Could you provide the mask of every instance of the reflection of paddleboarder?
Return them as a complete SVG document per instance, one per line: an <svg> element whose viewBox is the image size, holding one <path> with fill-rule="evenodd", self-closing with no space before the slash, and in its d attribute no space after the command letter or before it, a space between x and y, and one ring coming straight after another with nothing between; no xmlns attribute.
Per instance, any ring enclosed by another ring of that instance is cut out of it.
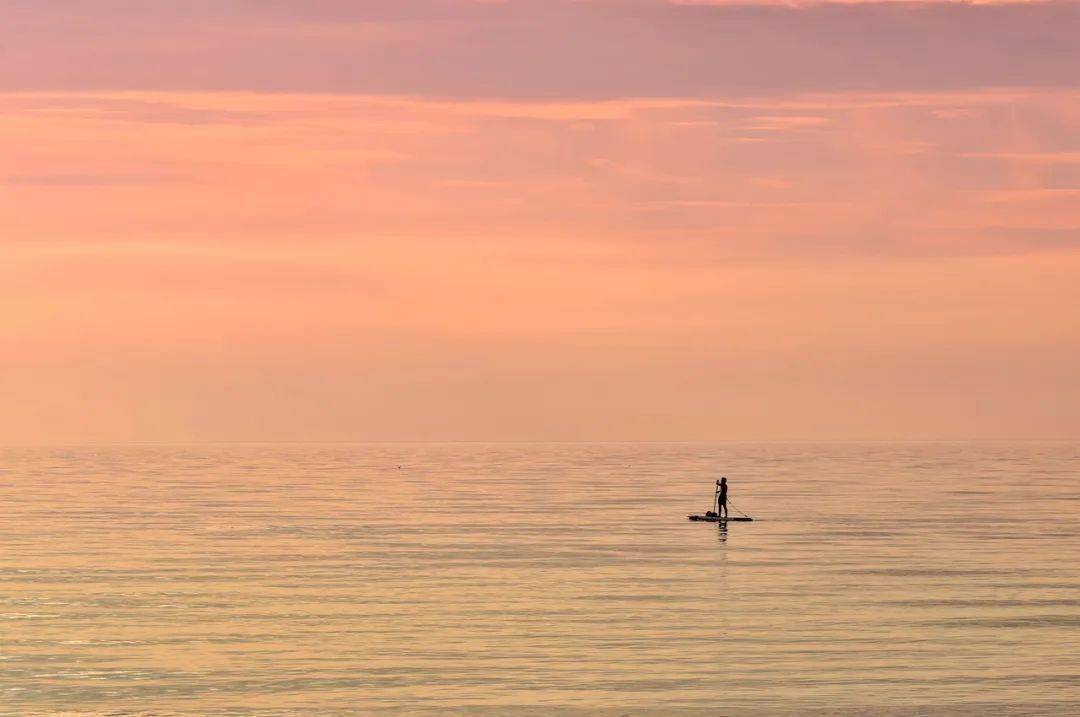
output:
<svg viewBox="0 0 1080 717"><path fill-rule="evenodd" d="M726 477L722 477L716 484L716 490L717 510L719 517L725 519L728 517L727 496L727 486Z"/></svg>

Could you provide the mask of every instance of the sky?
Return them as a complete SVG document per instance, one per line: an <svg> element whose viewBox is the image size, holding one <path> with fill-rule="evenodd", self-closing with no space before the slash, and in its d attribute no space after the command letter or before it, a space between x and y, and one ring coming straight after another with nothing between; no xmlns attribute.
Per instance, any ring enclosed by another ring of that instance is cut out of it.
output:
<svg viewBox="0 0 1080 717"><path fill-rule="evenodd" d="M967 2L737 3L649 0L100 0L0 1L0 443L182 441L969 440L1080 438L1080 36L1080 3Z"/></svg>

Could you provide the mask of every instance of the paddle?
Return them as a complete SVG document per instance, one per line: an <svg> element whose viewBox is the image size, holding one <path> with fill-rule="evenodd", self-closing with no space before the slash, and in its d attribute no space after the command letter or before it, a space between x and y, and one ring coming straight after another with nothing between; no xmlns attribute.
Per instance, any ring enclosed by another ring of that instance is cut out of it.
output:
<svg viewBox="0 0 1080 717"><path fill-rule="evenodd" d="M740 510L736 507L734 505L730 499L730 497L727 502L729 507L735 509L741 516L746 517L748 518L749 516Z"/></svg>

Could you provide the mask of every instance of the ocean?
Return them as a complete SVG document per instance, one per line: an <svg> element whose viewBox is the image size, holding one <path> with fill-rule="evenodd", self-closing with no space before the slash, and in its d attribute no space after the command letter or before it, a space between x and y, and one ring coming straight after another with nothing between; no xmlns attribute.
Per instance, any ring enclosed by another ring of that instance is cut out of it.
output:
<svg viewBox="0 0 1080 717"><path fill-rule="evenodd" d="M1080 443L734 444L599 444L370 444L166 445L0 448L0 714L7 715L590 715L1080 715ZM708 510L716 478L728 476L732 505L755 521L722 525L688 522L686 514Z"/></svg>

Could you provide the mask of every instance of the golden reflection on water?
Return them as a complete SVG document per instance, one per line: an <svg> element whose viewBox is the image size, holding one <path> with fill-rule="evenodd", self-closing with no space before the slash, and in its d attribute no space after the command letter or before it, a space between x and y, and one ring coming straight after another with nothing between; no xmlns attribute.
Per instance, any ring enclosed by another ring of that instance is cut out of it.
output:
<svg viewBox="0 0 1080 717"><path fill-rule="evenodd" d="M1079 446L1062 444L777 445L731 444L401 445L127 447L0 449L0 714L239 714L284 715L396 713L549 714L772 714L920 714L1080 714ZM730 477L732 500L757 519L752 523L689 523L685 514L703 511L720 473Z"/></svg>

